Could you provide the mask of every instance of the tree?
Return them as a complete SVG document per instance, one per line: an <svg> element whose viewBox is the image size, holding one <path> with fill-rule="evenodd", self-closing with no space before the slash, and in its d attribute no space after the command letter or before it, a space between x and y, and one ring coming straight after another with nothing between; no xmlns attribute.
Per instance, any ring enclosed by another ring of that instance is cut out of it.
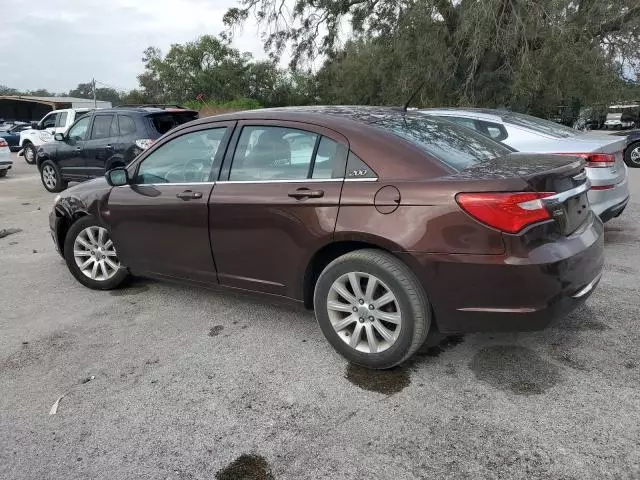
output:
<svg viewBox="0 0 640 480"><path fill-rule="evenodd" d="M113 88L107 87L103 87L99 88L96 88L96 100L109 101L115 105L120 104L122 100L119 92ZM73 97L91 99L93 98L93 87L92 83L81 83L74 89L68 92L68 96Z"/></svg>
<svg viewBox="0 0 640 480"><path fill-rule="evenodd" d="M240 0L240 6L228 10L224 19L229 28L228 36L252 14L259 20L267 39L265 45L272 55L279 55L288 46L292 52L291 67L296 68L323 53L327 59L316 80L320 95L326 101L354 101L372 103L401 103L422 83L426 84L417 100L421 104L509 106L542 114L553 106L577 98L580 102L606 101L620 95L623 73L633 72L640 62L640 3L635 0L293 0L289 10L281 0ZM352 32L346 43L341 42L340 30L348 21Z"/></svg>

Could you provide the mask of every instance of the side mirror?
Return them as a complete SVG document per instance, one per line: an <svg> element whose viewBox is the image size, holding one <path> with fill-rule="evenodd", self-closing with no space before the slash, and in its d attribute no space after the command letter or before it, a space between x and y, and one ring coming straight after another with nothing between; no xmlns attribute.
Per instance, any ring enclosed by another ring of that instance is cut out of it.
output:
<svg viewBox="0 0 640 480"><path fill-rule="evenodd" d="M129 182L128 171L123 167L118 167L108 171L105 176L109 185L114 186L118 186L127 185Z"/></svg>
<svg viewBox="0 0 640 480"><path fill-rule="evenodd" d="M58 141L64 141L64 134L60 133L56 133L54 136L55 140Z"/></svg>

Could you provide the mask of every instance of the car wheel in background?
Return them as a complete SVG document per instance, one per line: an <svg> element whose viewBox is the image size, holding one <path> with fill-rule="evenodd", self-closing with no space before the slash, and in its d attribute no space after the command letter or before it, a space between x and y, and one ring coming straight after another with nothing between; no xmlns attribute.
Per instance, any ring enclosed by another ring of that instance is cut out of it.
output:
<svg viewBox="0 0 640 480"><path fill-rule="evenodd" d="M375 369L386 369L397 365L410 358L425 341L430 325L430 309L424 290L411 270L401 261L389 253L376 250L359 250L344 255L331 262L321 273L316 285L314 295L314 305L317 321L326 338L337 351L351 362Z"/></svg>
<svg viewBox="0 0 640 480"><path fill-rule="evenodd" d="M25 161L29 164L35 164L37 151L34 145L30 143L26 143L24 146L24 157Z"/></svg>
<svg viewBox="0 0 640 480"><path fill-rule="evenodd" d="M624 154L624 158L625 162L629 167L638 168L640 167L640 142L636 142L629 145L626 149Z"/></svg>
<svg viewBox="0 0 640 480"><path fill-rule="evenodd" d="M61 173L57 165L49 160L42 163L40 168L41 180L45 189L51 192L59 192L63 190L67 187L68 183L62 179Z"/></svg>
<svg viewBox="0 0 640 480"><path fill-rule="evenodd" d="M8 169L2 169L4 170L0 170L0 178L5 177L7 175L8 171Z"/></svg>
<svg viewBox="0 0 640 480"><path fill-rule="evenodd" d="M105 290L117 288L129 275L127 268L120 264L114 244L107 229L103 226L92 216L85 216L76 221L69 230L66 236L64 247L64 257L70 271L79 282L92 289Z"/></svg>

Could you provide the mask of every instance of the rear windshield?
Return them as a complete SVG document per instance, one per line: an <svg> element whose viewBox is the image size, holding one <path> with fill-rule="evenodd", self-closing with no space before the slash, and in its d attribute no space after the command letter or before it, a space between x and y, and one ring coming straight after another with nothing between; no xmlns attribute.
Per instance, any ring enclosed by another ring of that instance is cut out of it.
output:
<svg viewBox="0 0 640 480"><path fill-rule="evenodd" d="M151 123L156 131L161 135L180 125L198 118L198 112L164 112L166 113L161 113L150 116Z"/></svg>
<svg viewBox="0 0 640 480"><path fill-rule="evenodd" d="M425 116L408 116L385 118L373 124L407 140L421 149L428 154L439 159L452 168L459 170L511 153L510 149L470 129L447 121Z"/></svg>
<svg viewBox="0 0 640 480"><path fill-rule="evenodd" d="M502 118L504 122L529 129L533 131L558 138L566 138L582 134L579 131L563 125L547 120L523 114L515 113L510 113L503 116Z"/></svg>

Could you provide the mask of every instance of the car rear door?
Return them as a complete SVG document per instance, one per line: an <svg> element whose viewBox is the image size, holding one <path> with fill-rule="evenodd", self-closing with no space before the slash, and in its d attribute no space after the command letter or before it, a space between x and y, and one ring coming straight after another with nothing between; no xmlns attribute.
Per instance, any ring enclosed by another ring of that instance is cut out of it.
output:
<svg viewBox="0 0 640 480"><path fill-rule="evenodd" d="M131 180L129 185L113 188L109 197L106 216L120 261L134 272L190 280L201 283L218 283L209 239L208 216L208 201L220 169L225 148L236 122L218 122L214 124L199 125L173 134L140 156L129 168Z"/></svg>
<svg viewBox="0 0 640 480"><path fill-rule="evenodd" d="M84 154L87 172L89 176L96 177L105 174L105 166L108 160L113 154L113 147L112 142L117 141L117 123L117 118L115 114L95 114L94 117L90 134L88 139L85 143L84 150ZM112 125L115 124L115 132ZM115 138L111 137L115 134Z"/></svg>
<svg viewBox="0 0 640 480"><path fill-rule="evenodd" d="M220 177L209 201L209 221L211 240L220 283L227 286L301 299L304 273L312 253L333 239L344 176L348 146L347 139L334 131L319 126L296 122L264 121L240 121L228 150Z"/></svg>

